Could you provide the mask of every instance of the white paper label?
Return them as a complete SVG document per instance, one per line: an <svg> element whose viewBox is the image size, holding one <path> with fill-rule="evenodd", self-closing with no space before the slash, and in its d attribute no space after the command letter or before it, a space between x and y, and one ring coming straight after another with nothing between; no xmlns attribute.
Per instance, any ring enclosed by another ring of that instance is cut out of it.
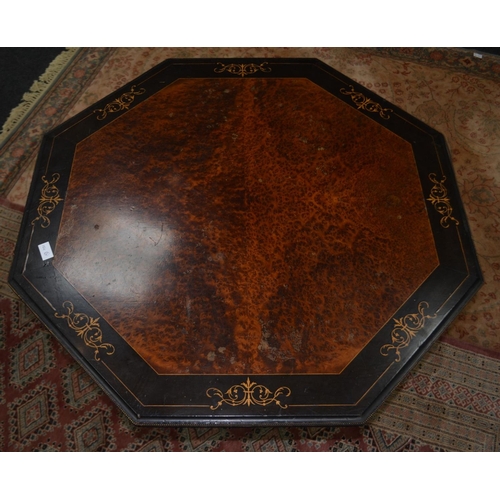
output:
<svg viewBox="0 0 500 500"><path fill-rule="evenodd" d="M42 260L46 260L54 257L51 247L49 242L45 242L45 243L38 245Z"/></svg>

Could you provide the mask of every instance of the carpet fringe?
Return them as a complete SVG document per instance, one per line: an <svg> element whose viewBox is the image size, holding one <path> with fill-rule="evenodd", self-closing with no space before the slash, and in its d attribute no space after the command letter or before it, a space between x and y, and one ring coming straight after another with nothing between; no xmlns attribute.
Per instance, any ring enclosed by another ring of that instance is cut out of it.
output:
<svg viewBox="0 0 500 500"><path fill-rule="evenodd" d="M25 93L21 101L10 113L6 121L3 125L0 134L0 144L2 144L7 138L17 127L29 113L39 100L45 94L80 48L66 48L51 62L43 74L33 83L28 92Z"/></svg>

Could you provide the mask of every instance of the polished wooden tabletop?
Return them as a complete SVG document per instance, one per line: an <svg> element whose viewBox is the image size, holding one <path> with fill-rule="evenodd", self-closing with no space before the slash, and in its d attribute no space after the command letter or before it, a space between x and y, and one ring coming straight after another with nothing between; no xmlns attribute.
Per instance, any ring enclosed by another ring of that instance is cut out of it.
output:
<svg viewBox="0 0 500 500"><path fill-rule="evenodd" d="M439 264L411 145L306 79L268 79L186 79L177 81L77 145L53 264L158 373L339 373ZM407 245L407 226L412 228L412 245Z"/></svg>
<svg viewBox="0 0 500 500"><path fill-rule="evenodd" d="M480 278L442 136L317 61L296 61L283 70L285 60L240 64L205 61L168 62L67 123L48 139L35 177L24 252L44 238L51 242L55 257L48 262L60 283L41 291L34 277L27 279L56 313L38 314L73 346L75 333L89 340L77 346L80 355L101 367L94 376L118 398L139 400L141 411L125 408L140 424L147 407L184 407L179 401L200 400L221 393L223 402L207 410L213 420L214 407L266 406L264 414L237 411L223 416L240 424L268 416L267 405L231 399L231 389L250 392L250 377L272 376L277 388L286 379L286 399L269 400L282 410L295 400L298 407L317 409L296 414L299 423L318 420L317 407L336 409L320 416L333 422L360 421L382 398L420 354L418 348L437 336L463 301L477 288ZM173 396L165 396L171 376L198 375L204 389L194 397L186 386ZM215 381L228 376L246 381L248 387L238 384L208 391ZM151 383L137 385L119 370L142 370ZM20 275L46 272L47 261L26 264ZM173 417L156 410L145 421L172 422ZM325 385L334 382L339 388L325 394ZM323 376L315 389L310 375ZM423 338L404 351L418 333ZM299 396L316 392L309 402ZM185 422L198 418L187 412ZM360 403L373 388L365 406ZM68 326L72 337L60 330Z"/></svg>

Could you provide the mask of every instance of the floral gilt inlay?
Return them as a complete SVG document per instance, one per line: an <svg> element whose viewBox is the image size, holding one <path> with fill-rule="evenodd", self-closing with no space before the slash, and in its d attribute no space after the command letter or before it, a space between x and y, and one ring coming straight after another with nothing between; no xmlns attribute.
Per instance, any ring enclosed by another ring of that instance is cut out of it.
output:
<svg viewBox="0 0 500 500"><path fill-rule="evenodd" d="M287 404L283 403L282 399L291 395L291 390L287 387L283 386L278 388L274 392L263 385L251 382L248 376L246 381L240 384L234 385L224 392L216 388L209 388L206 393L209 398L215 397L219 399L216 405L209 406L212 410L216 410L225 403L231 406L249 406L253 405L266 406L273 403L286 410Z"/></svg>
<svg viewBox="0 0 500 500"><path fill-rule="evenodd" d="M133 85L129 92L125 92L122 96L109 103L102 109L94 110L94 113L100 113L97 117L98 120L104 120L109 113L113 113L128 109L135 99L135 96L143 94L146 90L143 88L136 90L136 85Z"/></svg>
<svg viewBox="0 0 500 500"><path fill-rule="evenodd" d="M229 73L243 77L250 74L253 74L259 71L266 73L270 72L271 68L267 66L267 62L262 63L259 65L254 63L246 64L233 64L235 63L225 65L219 61L218 67L213 70L217 73L222 73L226 71Z"/></svg>
<svg viewBox="0 0 500 500"><path fill-rule="evenodd" d="M41 227L46 228L50 225L50 220L48 216L63 199L59 195L59 191L55 184L57 183L60 178L60 174L56 173L52 175L52 180L48 181L45 176L42 176L42 181L44 182L39 203L37 210L38 216L33 220L31 224L34 225L36 221L41 221Z"/></svg>
<svg viewBox="0 0 500 500"><path fill-rule="evenodd" d="M357 107L357 109L362 109L366 111L379 114L381 118L386 119L390 118L388 112L392 112L393 110L389 108L384 108L378 103L367 97L360 92L355 91L353 86L349 84L350 92L344 88L341 89L340 92L345 95L349 95L354 103Z"/></svg>
<svg viewBox="0 0 500 500"><path fill-rule="evenodd" d="M103 343L102 334L99 322L99 318L92 318L83 313L75 313L73 303L69 301L65 301L62 306L67 310L67 314L55 313L55 317L67 320L68 326L76 332L78 336L82 338L86 346L94 349L94 358L96 361L100 361L100 350L103 350L108 355L112 355L115 351L114 345L107 343Z"/></svg>
<svg viewBox="0 0 500 500"><path fill-rule="evenodd" d="M434 184L430 193L430 197L426 199L431 202L437 212L443 216L440 222L444 228L449 228L449 220L454 221L457 226L460 222L451 215L453 210L451 206L450 201L447 195L448 193L444 183L446 180L446 176L443 176L442 181L437 181L435 173L429 174L429 178Z"/></svg>
<svg viewBox="0 0 500 500"><path fill-rule="evenodd" d="M387 356L390 351L394 350L396 355L395 361L398 362L401 360L401 354L400 350L409 346L412 340L419 331L424 327L426 319L435 318L437 314L431 315L425 314L424 310L429 307L428 303L424 301L418 304L418 313L407 314L403 317L398 319L394 318L395 325L391 334L392 343L383 345L380 350L382 355Z"/></svg>

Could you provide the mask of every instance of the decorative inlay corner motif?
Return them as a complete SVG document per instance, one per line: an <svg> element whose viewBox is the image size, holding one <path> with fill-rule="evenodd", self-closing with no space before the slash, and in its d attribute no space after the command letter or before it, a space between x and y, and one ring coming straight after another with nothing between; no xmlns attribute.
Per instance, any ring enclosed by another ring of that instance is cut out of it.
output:
<svg viewBox="0 0 500 500"><path fill-rule="evenodd" d="M270 72L271 68L267 66L267 62L262 63L258 65L254 63L248 64L234 64L234 63L226 65L220 62L218 62L219 67L215 68L214 72L218 73L222 73L225 71L243 77L250 74L253 74L259 71L266 73Z"/></svg>
<svg viewBox="0 0 500 500"><path fill-rule="evenodd" d="M79 337L82 337L86 345L94 350L94 357L96 361L100 361L100 350L104 350L107 355L111 355L116 351L112 344L102 342L102 333L99 322L99 318L92 318L83 313L74 313L74 305L69 301L65 301L62 306L67 309L67 314L63 314L55 313L55 317L67 320L69 327L75 331Z"/></svg>
<svg viewBox="0 0 500 500"><path fill-rule="evenodd" d="M97 117L98 120L104 120L109 113L113 113L128 109L135 99L135 96L144 94L146 90L143 88L136 90L136 85L133 85L130 90L131 91L125 93L120 97L109 103L102 109L94 110L94 113L101 113Z"/></svg>
<svg viewBox="0 0 500 500"><path fill-rule="evenodd" d="M450 201L447 195L447 190L443 183L446 181L446 176L443 176L442 181L437 181L435 173L429 174L429 178L434 184L430 193L430 197L426 199L431 202L437 212L443 216L440 222L444 228L449 228L449 220L454 221L457 226L460 222L451 215L453 210L451 206Z"/></svg>
<svg viewBox="0 0 500 500"><path fill-rule="evenodd" d="M41 220L41 227L46 228L50 225L50 220L48 216L63 199L59 195L59 190L55 185L58 181L60 177L60 174L56 173L52 175L52 180L48 181L45 176L42 176L42 180L45 184L42 190L38 208L37 207L38 216L30 224L34 226L37 220Z"/></svg>
<svg viewBox="0 0 500 500"><path fill-rule="evenodd" d="M246 382L231 386L224 394L220 389L214 388L210 388L205 392L209 398L215 397L220 398L216 405L209 406L212 410L216 410L225 403L231 406L253 405L266 406L274 402L275 404L284 409L288 408L287 404L283 403L281 399L291 396L291 390L284 386L280 387L273 392L263 385L252 382L251 382L248 376Z"/></svg>
<svg viewBox="0 0 500 500"><path fill-rule="evenodd" d="M344 88L341 89L340 92L345 95L350 95L352 100L356 105L358 109L362 109L373 113L377 113L384 119L389 119L390 115L387 113L394 111L389 108L382 108L382 106L364 95L360 92L356 92L353 86L349 85L351 90L349 91Z"/></svg>
<svg viewBox="0 0 500 500"><path fill-rule="evenodd" d="M398 319L394 318L395 325L391 334L392 343L383 345L380 350L380 351L383 356L387 356L391 350L395 351L396 357L395 361L400 363L401 357L400 350L409 346L410 342L414 338L418 331L424 327L426 319L435 318L437 314L431 315L424 314L424 309L428 308L429 304L424 301L418 304L418 313L408 314L403 317Z"/></svg>

